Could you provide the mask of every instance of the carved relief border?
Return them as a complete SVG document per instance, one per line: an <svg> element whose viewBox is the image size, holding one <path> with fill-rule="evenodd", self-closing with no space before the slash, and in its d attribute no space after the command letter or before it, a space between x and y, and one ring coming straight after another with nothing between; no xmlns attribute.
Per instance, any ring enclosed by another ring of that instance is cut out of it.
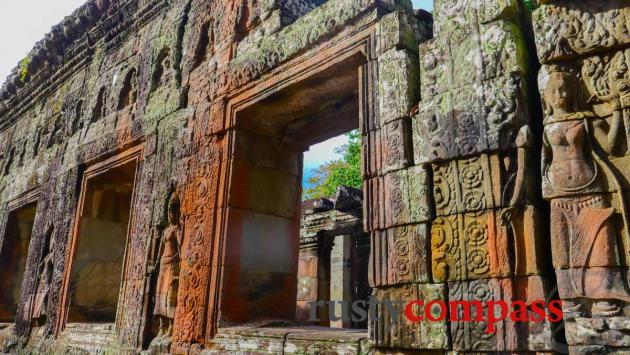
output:
<svg viewBox="0 0 630 355"><path fill-rule="evenodd" d="M0 253L2 252L7 230L7 224L11 213L29 204L35 203L39 203L41 194L40 192L40 188L38 187L23 194L5 204L3 209L4 213L0 217ZM25 299L25 294L28 293L28 267L32 264L31 260L33 252L32 248L36 246L35 239L35 230L33 230L30 238L28 250L26 256L25 270L23 276L22 284L20 287L20 300ZM30 314L32 307L21 305L19 306L15 319L15 324L19 323L21 319L27 318L30 319ZM36 212L35 219L42 218L38 205L38 209Z"/></svg>

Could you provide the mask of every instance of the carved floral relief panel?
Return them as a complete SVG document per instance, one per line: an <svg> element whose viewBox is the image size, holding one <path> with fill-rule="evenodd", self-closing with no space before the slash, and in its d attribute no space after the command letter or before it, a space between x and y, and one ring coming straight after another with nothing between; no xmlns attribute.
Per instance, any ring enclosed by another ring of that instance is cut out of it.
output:
<svg viewBox="0 0 630 355"><path fill-rule="evenodd" d="M379 347L411 349L448 349L450 344L447 322L443 321L424 321L417 323L410 322L403 314L405 304L410 300L422 300L428 302L434 300L441 300L446 301L446 285L442 284L407 284L392 288L374 289L372 301L377 303L376 318L370 320L369 331L370 339ZM390 301L394 308L393 312L400 312L399 318L392 317L392 312L384 302ZM425 309L421 309L417 312L421 312Z"/></svg>
<svg viewBox="0 0 630 355"><path fill-rule="evenodd" d="M378 61L378 84L377 88L378 98L378 114L381 126L394 120L407 116L409 111L417 101L419 93L417 66L417 55L411 51L405 50L398 50L394 48L379 56Z"/></svg>
<svg viewBox="0 0 630 355"><path fill-rule="evenodd" d="M436 38L420 45L421 58L420 63L421 100L418 115L412 119L415 164L422 164L511 148L518 130L529 122L525 94L530 55L524 45L526 31L513 24L522 22L520 15L521 7L516 1L442 1L436 4L435 28Z"/></svg>
<svg viewBox="0 0 630 355"><path fill-rule="evenodd" d="M539 276L511 278L495 278L466 281L448 282L448 300L457 306L457 311L452 316L459 320L450 322L450 334L455 351L474 351L481 352L504 351L547 351L554 348L551 324L548 320L544 318L536 322L516 322L509 316L492 324L495 332L488 332L488 315L489 309L488 302L505 302L511 310L520 310L526 305L529 312L529 317L535 317L531 310L533 302L549 299L553 291L553 285L550 280ZM470 316L472 320L481 315L481 321L459 321L465 317L465 306L470 306ZM480 310L474 303L479 301L483 306ZM500 306L493 306L495 310ZM467 303L457 303L463 301Z"/></svg>
<svg viewBox="0 0 630 355"><path fill-rule="evenodd" d="M372 263L370 269L371 281L373 286L378 287L397 285L409 283L430 282L429 232L431 227L426 223L417 224L391 228L387 230L373 232L372 241Z"/></svg>
<svg viewBox="0 0 630 355"><path fill-rule="evenodd" d="M433 164L433 198L435 202L437 216L444 216L459 213L478 211L505 206L503 194L508 184L508 178L516 171L506 172L499 154L485 155L486 154L471 158Z"/></svg>
<svg viewBox="0 0 630 355"><path fill-rule="evenodd" d="M599 0L575 1L562 0L544 3L533 12L533 24L536 37L536 46L539 58L543 63L577 58L590 53L605 51L610 51L630 43L630 11L625 1L621 0L597 1Z"/></svg>
<svg viewBox="0 0 630 355"><path fill-rule="evenodd" d="M412 120L414 152L414 162L420 164L468 156L486 152L513 148L513 143L520 128L528 123L529 119L525 109L523 81L520 75L501 77L455 88L429 98L424 98L420 105L419 112Z"/></svg>
<svg viewBox="0 0 630 355"><path fill-rule="evenodd" d="M512 273L511 266L511 253L508 247L512 244L507 229L500 223L500 210L489 210L485 211L471 212L436 218L432 223L431 232L432 275L435 282L477 279L501 276L508 276Z"/></svg>
<svg viewBox="0 0 630 355"><path fill-rule="evenodd" d="M388 206L385 212L385 225L388 227L405 224L414 223L425 222L430 220L433 212L431 207L429 185L429 175L426 168L418 166L403 170L396 171L388 174L383 177L384 183L384 206Z"/></svg>

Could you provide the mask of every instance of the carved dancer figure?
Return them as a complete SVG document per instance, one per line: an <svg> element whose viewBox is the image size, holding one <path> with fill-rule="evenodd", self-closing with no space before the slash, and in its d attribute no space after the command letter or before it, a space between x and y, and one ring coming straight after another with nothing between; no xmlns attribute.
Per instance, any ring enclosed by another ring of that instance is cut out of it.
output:
<svg viewBox="0 0 630 355"><path fill-rule="evenodd" d="M41 326L45 324L49 299L50 290L53 278L54 270L54 265L53 261L54 257L55 242L53 233L49 233L46 241L47 245L45 250L46 254L43 258L38 268L38 283L33 306L32 319L36 321L36 326Z"/></svg>
<svg viewBox="0 0 630 355"><path fill-rule="evenodd" d="M159 250L157 256L159 262L152 269L149 273L154 273L159 265L155 301L154 315L159 318L159 329L158 338L171 336L173 323L177 301L180 267L180 254L181 236L179 220L180 218L180 201L177 193L173 193L169 199L168 208L168 225L164 231L160 240Z"/></svg>
<svg viewBox="0 0 630 355"><path fill-rule="evenodd" d="M621 310L619 300L629 301L630 297L622 277L618 247L618 237L614 219L616 212L605 192L606 181L596 160L594 136L605 136L607 141L600 147L608 152L614 150L621 130L622 120L615 115L609 130L597 124L591 126L594 114L590 112L579 112L577 104L579 97L576 93L579 83L577 74L567 68L554 66L540 84L543 94L543 101L546 111L542 159L545 198L551 201L551 230L553 261L566 317L584 316L583 299L595 300L591 310L592 316L610 316L618 314Z"/></svg>

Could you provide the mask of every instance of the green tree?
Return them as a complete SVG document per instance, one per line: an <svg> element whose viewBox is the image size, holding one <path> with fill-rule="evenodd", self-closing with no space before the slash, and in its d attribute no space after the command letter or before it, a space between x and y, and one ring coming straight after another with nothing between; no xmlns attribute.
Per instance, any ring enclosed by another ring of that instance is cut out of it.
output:
<svg viewBox="0 0 630 355"><path fill-rule="evenodd" d="M314 173L307 181L310 187L304 191L303 198L305 200L331 196L335 194L337 187L343 185L357 188L361 188L362 184L361 169L361 137L359 131L355 130L347 133L348 143L336 148L334 151L343 157L337 160L326 163L314 170Z"/></svg>

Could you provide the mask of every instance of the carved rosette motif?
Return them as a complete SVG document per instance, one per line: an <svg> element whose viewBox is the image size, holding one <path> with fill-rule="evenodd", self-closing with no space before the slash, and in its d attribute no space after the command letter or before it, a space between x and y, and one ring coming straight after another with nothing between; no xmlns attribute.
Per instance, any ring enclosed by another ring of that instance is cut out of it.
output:
<svg viewBox="0 0 630 355"><path fill-rule="evenodd" d="M372 249L372 261L371 277L373 285L380 287L419 282L430 282L430 262L428 252L428 240L429 226L425 223L413 225L407 225L382 231L375 232L377 236L373 242Z"/></svg>
<svg viewBox="0 0 630 355"><path fill-rule="evenodd" d="M384 302L389 302L394 305L394 312L404 312L404 307L408 300L422 300L426 302L434 300L446 300L446 294L445 285L423 284L405 284L393 288L375 289L371 300L376 303L376 319L372 319L369 327L370 337L377 346L408 349L444 349L449 347L448 327L445 321L412 323L408 321L406 317L402 316L396 319L391 316L391 311Z"/></svg>
<svg viewBox="0 0 630 355"><path fill-rule="evenodd" d="M421 98L416 116L412 118L414 163L430 165L432 197L436 216L431 222L430 242L431 248L431 275L433 282L448 284L449 300L492 300L511 299L513 283L528 273L536 274L543 273L538 260L540 241L532 239L531 226L535 224L537 198L531 194L528 174L535 170L528 159L536 147L522 137L526 125L537 125L535 111L528 107L531 100L529 90L536 80L529 71L533 60L532 45L527 43L527 15L516 1L444 1L436 5L435 39L420 45ZM547 347L527 343L527 334L518 332L516 324L502 324L496 334L486 334L487 325L482 322L450 322L452 348L458 351L508 351L540 349Z"/></svg>

